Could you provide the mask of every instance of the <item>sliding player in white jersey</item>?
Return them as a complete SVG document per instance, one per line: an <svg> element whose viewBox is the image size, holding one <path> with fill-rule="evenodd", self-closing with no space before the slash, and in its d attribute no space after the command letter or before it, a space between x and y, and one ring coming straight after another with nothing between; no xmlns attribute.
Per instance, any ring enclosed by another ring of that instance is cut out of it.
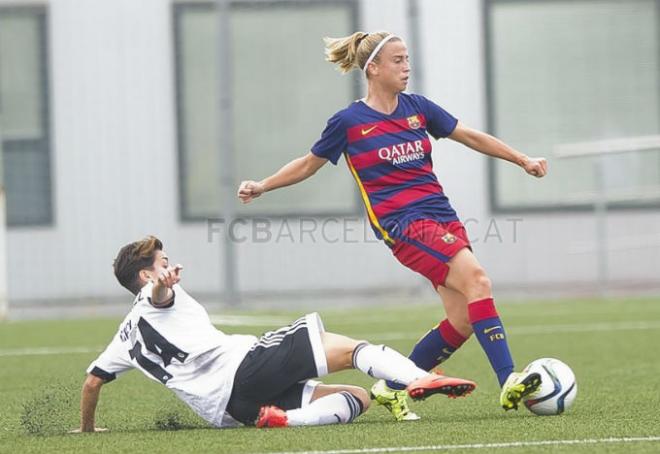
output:
<svg viewBox="0 0 660 454"><path fill-rule="evenodd" d="M135 367L148 377L165 385L204 419L216 427L232 427L241 424L271 427L348 423L367 409L370 397L364 389L348 385L324 385L310 379L345 369L356 368L376 378L392 380L407 386L408 394L415 399L422 399L436 393L457 397L468 395L477 386L471 381L431 374L417 367L408 359L386 346L375 345L326 332L317 313L308 314L286 327L265 334L260 338L248 335L226 335L213 326L205 309L179 285L182 266L171 266L159 240L153 236L123 246L114 263L114 271L119 282L136 296L133 306L105 351L88 367L81 398L81 427L75 431L89 432L104 430L95 428L95 411L102 385Z"/></svg>

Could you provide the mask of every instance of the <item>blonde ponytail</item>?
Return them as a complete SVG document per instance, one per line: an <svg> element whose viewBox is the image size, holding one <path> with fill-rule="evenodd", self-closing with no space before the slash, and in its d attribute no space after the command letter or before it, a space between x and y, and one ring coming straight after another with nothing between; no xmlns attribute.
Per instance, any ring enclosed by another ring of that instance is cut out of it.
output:
<svg viewBox="0 0 660 454"><path fill-rule="evenodd" d="M365 64L371 53L377 46L382 39L390 34L387 32L379 32L371 34L363 32L356 32L349 36L340 38L324 37L325 47L326 61L337 64L340 72L347 73L353 69L363 69Z"/></svg>

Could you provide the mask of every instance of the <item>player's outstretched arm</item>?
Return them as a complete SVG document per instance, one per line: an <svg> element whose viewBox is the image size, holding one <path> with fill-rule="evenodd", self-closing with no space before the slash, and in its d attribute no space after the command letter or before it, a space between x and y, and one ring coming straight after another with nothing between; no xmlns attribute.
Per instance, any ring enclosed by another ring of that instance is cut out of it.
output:
<svg viewBox="0 0 660 454"><path fill-rule="evenodd" d="M283 187L295 184L302 181L315 174L328 160L317 156L310 152L306 155L299 158L295 159L284 166L274 174L259 182L250 180L242 181L238 189L237 195L241 202L247 204L264 193L270 191Z"/></svg>
<svg viewBox="0 0 660 454"><path fill-rule="evenodd" d="M158 275L158 279L154 284L152 290L152 305L157 306L165 306L170 304L173 300L175 296L172 287L181 281L181 271L183 270L183 266L179 264L173 266L169 266Z"/></svg>
<svg viewBox="0 0 660 454"><path fill-rule="evenodd" d="M500 140L488 134L468 127L459 122L449 138L469 147L484 154L506 160L520 166L529 174L539 178L545 176L547 172L547 162L545 158L532 158L514 149Z"/></svg>
<svg viewBox="0 0 660 454"><path fill-rule="evenodd" d="M99 397L101 388L104 383L104 380L91 374L88 374L82 388L81 397L81 424L79 429L75 429L70 433L93 432L102 432L107 431L107 429L95 427L95 412Z"/></svg>

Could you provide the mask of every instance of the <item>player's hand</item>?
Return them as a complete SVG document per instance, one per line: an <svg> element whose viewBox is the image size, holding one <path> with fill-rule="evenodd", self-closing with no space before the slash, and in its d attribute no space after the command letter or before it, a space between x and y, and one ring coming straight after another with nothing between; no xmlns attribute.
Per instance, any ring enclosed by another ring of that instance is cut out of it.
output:
<svg viewBox="0 0 660 454"><path fill-rule="evenodd" d="M67 433L72 434L89 433L93 432L91 430L87 431L88 430L84 431L80 428L76 428L76 429L71 430ZM95 427L93 431L94 432L108 432L108 429L106 428L99 428Z"/></svg>
<svg viewBox="0 0 660 454"><path fill-rule="evenodd" d="M524 170L530 175L540 178L547 174L547 162L545 158L528 158L525 162L523 166Z"/></svg>
<svg viewBox="0 0 660 454"><path fill-rule="evenodd" d="M172 286L180 282L181 278L181 271L183 270L183 266L179 264L173 266L169 266L159 274L158 279L157 286L161 287L172 288Z"/></svg>
<svg viewBox="0 0 660 454"><path fill-rule="evenodd" d="M158 280L153 284L151 304L155 306L159 306L171 301L174 296L173 290L171 290L174 285L180 282L181 278L180 274L183 269L182 265L178 264L173 266L169 266L158 274Z"/></svg>
<svg viewBox="0 0 660 454"><path fill-rule="evenodd" d="M237 195L241 202L245 204L249 203L254 199L260 196L264 193L264 186L262 183L253 181L252 180L242 181L239 187Z"/></svg>

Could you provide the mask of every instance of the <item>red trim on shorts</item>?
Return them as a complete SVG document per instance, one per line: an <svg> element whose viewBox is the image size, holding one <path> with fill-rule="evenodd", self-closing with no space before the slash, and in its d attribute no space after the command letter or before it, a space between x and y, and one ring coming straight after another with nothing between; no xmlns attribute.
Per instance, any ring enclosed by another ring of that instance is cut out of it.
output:
<svg viewBox="0 0 660 454"><path fill-rule="evenodd" d="M424 276L431 281L434 289L444 284L449 271L447 262L464 247L471 248L465 229L460 221L454 221L443 223L426 219L422 219L412 222L406 229L402 238L397 240L396 244L392 247L393 254L404 266ZM456 237L452 243L448 243L441 238L448 232ZM425 250L414 244L410 239L425 246ZM433 255L429 250L438 253ZM440 256L446 256L443 261Z"/></svg>
<svg viewBox="0 0 660 454"><path fill-rule="evenodd" d="M446 319L439 323L438 330L440 335L449 345L455 349L458 349L467 339L458 332L449 321L450 320Z"/></svg>
<svg viewBox="0 0 660 454"><path fill-rule="evenodd" d="M474 324L474 323L491 318L495 318L499 316L495 307L493 298L487 298L485 299L479 300L472 302L468 304L468 312L470 323Z"/></svg>

